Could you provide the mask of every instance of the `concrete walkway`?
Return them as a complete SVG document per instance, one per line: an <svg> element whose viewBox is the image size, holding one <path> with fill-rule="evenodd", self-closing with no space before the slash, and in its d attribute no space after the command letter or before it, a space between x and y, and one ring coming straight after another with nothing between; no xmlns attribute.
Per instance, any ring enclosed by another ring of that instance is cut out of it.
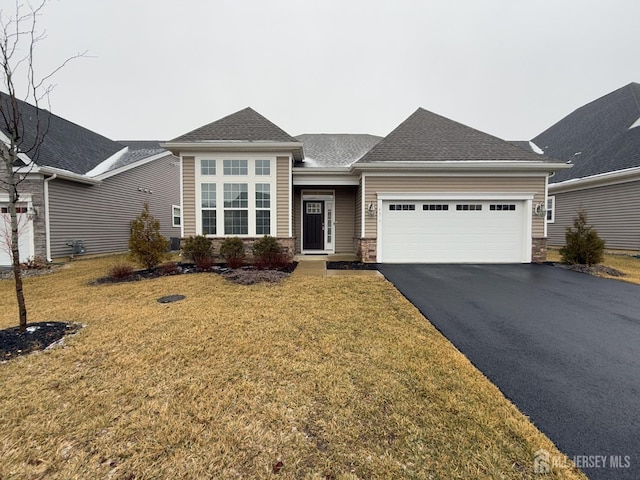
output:
<svg viewBox="0 0 640 480"><path fill-rule="evenodd" d="M353 255L337 254L339 255L295 255L294 260L298 262L298 265L293 273L294 276L309 276L314 277L337 276L383 276L376 270L327 270L326 265L326 261L358 261L357 257Z"/></svg>

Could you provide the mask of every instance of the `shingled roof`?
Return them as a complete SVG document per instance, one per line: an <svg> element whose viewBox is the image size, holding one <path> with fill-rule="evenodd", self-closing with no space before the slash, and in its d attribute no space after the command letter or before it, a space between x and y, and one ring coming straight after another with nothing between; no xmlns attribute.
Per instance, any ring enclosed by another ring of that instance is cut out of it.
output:
<svg viewBox="0 0 640 480"><path fill-rule="evenodd" d="M419 108L362 158L356 163L391 162L494 161L529 162L552 162L553 160L518 147L498 138L423 109Z"/></svg>
<svg viewBox="0 0 640 480"><path fill-rule="evenodd" d="M631 83L579 108L537 136L533 141L548 155L574 165L571 169L557 172L555 176L550 179L552 183L640 166L640 83Z"/></svg>
<svg viewBox="0 0 640 480"><path fill-rule="evenodd" d="M23 126L23 145L30 146L34 144L37 133L37 121L39 117L41 128L47 128L45 139L36 155L31 152L26 153L38 166L48 166L58 168L79 174L84 174L125 147L121 144L57 116L44 109L38 109L26 102L17 100ZM10 111L9 105L10 97L6 94L0 91L0 108L8 112ZM6 136L8 132L3 120L0 119L0 128Z"/></svg>
<svg viewBox="0 0 640 480"><path fill-rule="evenodd" d="M173 139L169 143L194 142L221 141L272 142L298 142L298 140L291 136L279 127L252 109L248 107L239 111Z"/></svg>
<svg viewBox="0 0 640 480"><path fill-rule="evenodd" d="M381 141L382 137L366 134L305 134L296 136L297 140L303 143L303 147L305 152L305 161L297 166L308 167L348 167L367 153L373 147Z"/></svg>

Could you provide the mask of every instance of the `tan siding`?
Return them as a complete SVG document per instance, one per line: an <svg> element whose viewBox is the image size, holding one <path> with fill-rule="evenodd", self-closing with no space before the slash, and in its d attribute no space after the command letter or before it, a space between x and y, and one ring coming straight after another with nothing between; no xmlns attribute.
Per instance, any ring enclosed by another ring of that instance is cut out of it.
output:
<svg viewBox="0 0 640 480"><path fill-rule="evenodd" d="M335 192L335 253L354 253L353 240L355 232L355 209L356 187L336 187Z"/></svg>
<svg viewBox="0 0 640 480"><path fill-rule="evenodd" d="M533 203L544 203L544 195L545 177L539 177L395 177L367 176L365 180L365 204L377 204L377 193L436 193L459 192L483 192L536 193ZM373 238L377 236L377 218L366 216L365 221L365 238ZM537 216L533 215L532 226L532 237L544 237L544 220Z"/></svg>
<svg viewBox="0 0 640 480"><path fill-rule="evenodd" d="M362 179L361 177L360 182L356 192L355 203L355 213L354 236L356 238L360 238L361 235L362 225Z"/></svg>
<svg viewBox="0 0 640 480"><path fill-rule="evenodd" d="M71 249L65 243L71 240L82 240L89 254L127 251L130 229L130 223L141 211L145 201L149 203L150 211L155 218L159 220L162 234L167 237L180 237L180 229L172 226L171 205L179 205L179 171L176 158L170 155L126 171L106 179L102 183L95 185L86 185L59 179L49 182L51 249L52 258L57 258L69 255ZM146 193L138 188L151 190L153 193Z"/></svg>
<svg viewBox="0 0 640 480"><path fill-rule="evenodd" d="M294 235L296 239L295 246L296 252L301 252L301 227L302 223L301 218L301 189L294 189L294 203L293 207L294 213L293 221Z"/></svg>
<svg viewBox="0 0 640 480"><path fill-rule="evenodd" d="M288 157L276 157L276 183L276 213L277 217L276 236L281 237L289 237L289 217L291 213L289 207L290 175L290 161Z"/></svg>
<svg viewBox="0 0 640 480"><path fill-rule="evenodd" d="M640 181L616 185L606 186L570 192L555 194L555 222L548 224L549 245L560 246L565 244L565 228L571 226L574 218L580 209L584 209L587 213L588 221L606 242L606 247L611 249L640 250Z"/></svg>
<svg viewBox="0 0 640 480"><path fill-rule="evenodd" d="M185 237L196 235L196 203L195 180L195 157L182 157L182 186L183 206L182 211Z"/></svg>

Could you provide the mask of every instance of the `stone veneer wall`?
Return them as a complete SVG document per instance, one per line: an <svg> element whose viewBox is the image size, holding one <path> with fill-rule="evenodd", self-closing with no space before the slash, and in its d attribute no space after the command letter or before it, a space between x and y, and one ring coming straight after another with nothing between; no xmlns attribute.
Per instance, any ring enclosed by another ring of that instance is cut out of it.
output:
<svg viewBox="0 0 640 480"><path fill-rule="evenodd" d="M544 263L547 259L547 237L533 237L532 240L532 263Z"/></svg>
<svg viewBox="0 0 640 480"><path fill-rule="evenodd" d="M360 259L360 261L367 263L375 263L377 260L377 238L354 238L354 249L357 255Z"/></svg>
<svg viewBox="0 0 640 480"><path fill-rule="evenodd" d="M284 254L289 258L293 258L295 251L295 237L285 238L276 238L281 247ZM253 257L253 244L264 237L239 237L243 241L246 257L250 261ZM226 237L215 237L210 239L213 246L214 254L219 257L220 248ZM181 238L181 248L185 239L186 238Z"/></svg>

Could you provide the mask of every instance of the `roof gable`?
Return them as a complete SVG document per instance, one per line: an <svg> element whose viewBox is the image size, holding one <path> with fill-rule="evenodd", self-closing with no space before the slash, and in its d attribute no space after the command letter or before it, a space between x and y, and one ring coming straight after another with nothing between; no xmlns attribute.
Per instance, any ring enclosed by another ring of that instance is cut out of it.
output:
<svg viewBox="0 0 640 480"><path fill-rule="evenodd" d="M37 108L21 100L17 100L23 127L23 141L26 146L34 146L38 133L37 126L38 116L40 120L40 136L43 129L47 131L38 152L25 152L37 165L58 168L79 174L83 174L89 171L124 148L121 144L57 116L46 110ZM10 113L9 102L10 98L7 94L0 92L0 107ZM0 116L0 129L7 135L7 129Z"/></svg>
<svg viewBox="0 0 640 480"><path fill-rule="evenodd" d="M419 108L357 162L358 164L384 162L438 162L453 161L457 162L476 161L544 162L553 160L525 150L498 138L423 109Z"/></svg>
<svg viewBox="0 0 640 480"><path fill-rule="evenodd" d="M239 111L173 139L168 143L218 141L271 142L299 142L279 127L252 109L248 107Z"/></svg>
<svg viewBox="0 0 640 480"><path fill-rule="evenodd" d="M575 178L580 178L613 171L640 166L640 130L638 121L640 117L640 83L631 83L577 109L537 136L533 141L543 149L546 154L574 165L572 169L559 172L549 181L554 183Z"/></svg>

